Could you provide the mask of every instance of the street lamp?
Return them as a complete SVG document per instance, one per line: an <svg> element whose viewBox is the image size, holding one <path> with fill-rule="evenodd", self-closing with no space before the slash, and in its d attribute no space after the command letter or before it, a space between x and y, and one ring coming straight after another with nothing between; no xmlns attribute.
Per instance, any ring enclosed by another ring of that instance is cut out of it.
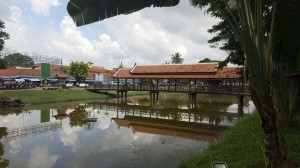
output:
<svg viewBox="0 0 300 168"><path fill-rule="evenodd" d="M225 162L215 162L211 163L212 167L213 168L228 168Z"/></svg>

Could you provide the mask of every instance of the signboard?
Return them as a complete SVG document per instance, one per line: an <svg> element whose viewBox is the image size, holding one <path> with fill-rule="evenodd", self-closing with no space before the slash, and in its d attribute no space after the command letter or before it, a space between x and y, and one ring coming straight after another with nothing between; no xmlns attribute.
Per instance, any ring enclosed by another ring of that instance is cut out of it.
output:
<svg viewBox="0 0 300 168"><path fill-rule="evenodd" d="M49 78L51 74L50 73L50 64L46 63L42 63L41 66L41 76L44 80L45 79Z"/></svg>

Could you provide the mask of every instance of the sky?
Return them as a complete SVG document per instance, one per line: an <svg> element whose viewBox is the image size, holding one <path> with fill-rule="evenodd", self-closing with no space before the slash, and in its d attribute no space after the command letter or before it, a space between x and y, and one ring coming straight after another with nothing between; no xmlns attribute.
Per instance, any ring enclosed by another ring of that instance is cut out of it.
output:
<svg viewBox="0 0 300 168"><path fill-rule="evenodd" d="M10 34L10 39L5 41L4 52L25 52L31 54L39 54L54 57L61 58L64 65L68 65L73 61L91 62L96 66L101 66L107 69L117 68L122 61L124 67L132 68L136 62L137 65L152 65L163 64L171 61L171 56L177 52L181 54L185 64L193 64L205 58L209 58L213 60L222 60L226 57L226 53L215 48L211 48L207 41L214 36L206 31L219 21L206 14L204 10L190 6L188 0L181 0L179 4L175 7L157 8L146 8L137 12L127 15L121 15L106 19L102 21L79 27L76 26L67 12L66 7L69 0L0 0L0 19L5 22L5 31Z"/></svg>

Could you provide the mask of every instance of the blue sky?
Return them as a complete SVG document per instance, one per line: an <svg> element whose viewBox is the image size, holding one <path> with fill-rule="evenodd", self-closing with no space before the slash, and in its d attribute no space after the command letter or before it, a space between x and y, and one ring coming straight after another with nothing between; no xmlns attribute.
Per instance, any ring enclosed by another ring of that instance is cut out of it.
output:
<svg viewBox="0 0 300 168"><path fill-rule="evenodd" d="M102 66L108 69L116 67L122 62L127 67L131 67L136 63L139 65L145 65L162 64L166 61L170 61L172 53L179 52L184 59L184 63L196 63L200 60L208 57L215 60L225 59L226 53L222 52L217 49L210 48L207 40L213 36L206 31L218 21L208 15L204 15L205 11L193 7L189 5L188 1L183 0L176 7L166 8L148 8L129 15L121 15L99 22L80 27L76 27L66 10L68 0L0 0L0 19L4 21L6 27L4 30L10 34L10 40L7 40L4 51L14 51L31 53L35 53L62 58L63 64L67 65L72 61L77 61L92 62L97 66Z"/></svg>

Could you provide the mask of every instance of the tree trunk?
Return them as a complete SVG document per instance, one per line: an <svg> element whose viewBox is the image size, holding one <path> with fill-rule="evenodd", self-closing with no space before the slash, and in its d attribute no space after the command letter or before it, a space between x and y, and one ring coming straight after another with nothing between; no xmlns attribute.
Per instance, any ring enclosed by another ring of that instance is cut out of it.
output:
<svg viewBox="0 0 300 168"><path fill-rule="evenodd" d="M267 158L267 162L268 168L281 168L283 163L283 156L282 152L280 148L279 140L277 132L277 129L275 117L270 111L264 107L258 99L256 92L253 89L251 92L251 97L257 109L261 119L261 125L264 133L265 141L265 157Z"/></svg>

